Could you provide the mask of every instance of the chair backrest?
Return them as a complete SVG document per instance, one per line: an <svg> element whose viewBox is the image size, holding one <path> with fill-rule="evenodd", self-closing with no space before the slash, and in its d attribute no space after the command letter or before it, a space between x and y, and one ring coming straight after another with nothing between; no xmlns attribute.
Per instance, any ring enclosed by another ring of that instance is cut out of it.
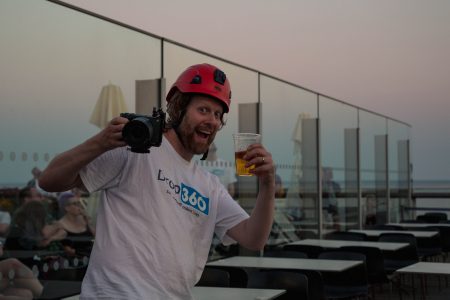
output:
<svg viewBox="0 0 450 300"><path fill-rule="evenodd" d="M379 230L404 230L404 227L399 225L380 224L376 224L369 227L370 229Z"/></svg>
<svg viewBox="0 0 450 300"><path fill-rule="evenodd" d="M223 270L227 272L228 272L230 280L229 282L229 286L232 287L244 288L247 286L248 274L247 270L244 268L237 267L217 266L208 266L205 268L209 268Z"/></svg>
<svg viewBox="0 0 450 300"><path fill-rule="evenodd" d="M359 261L363 261L363 263L357 266L342 272L337 273L331 272L326 272L322 273L324 282L326 296L329 298L343 298L348 297L348 298L360 296L368 296L368 277L366 265L366 255L359 253L350 251L338 250L334 251L326 251L320 254L318 258L321 259L355 260Z"/></svg>
<svg viewBox="0 0 450 300"><path fill-rule="evenodd" d="M322 275L319 271L309 270L300 270L296 272L299 272L307 276L308 280L308 289L309 299L314 300L322 300L326 299L324 288L324 284Z"/></svg>
<svg viewBox="0 0 450 300"><path fill-rule="evenodd" d="M450 227L446 226L429 226L428 229L437 230L439 230L440 236L440 242L442 249L443 252L450 252Z"/></svg>
<svg viewBox="0 0 450 300"><path fill-rule="evenodd" d="M325 239L334 240L340 240L359 241L364 241L368 240L367 234L359 232L341 231L336 231L334 232L328 233L325 237Z"/></svg>
<svg viewBox="0 0 450 300"><path fill-rule="evenodd" d="M416 237L412 234L405 231L405 233L384 233L380 234L378 240L382 242L409 243L409 246L400 249L396 251L390 251L384 253L385 261L387 260L395 263L393 263L388 273L392 272L395 269L400 268L415 262L419 262L419 257L418 253Z"/></svg>
<svg viewBox="0 0 450 300"><path fill-rule="evenodd" d="M399 233L395 232L392 233L388 232L380 234L378 240L380 241L387 242L404 243L408 243L412 246L413 246L417 247L417 243L416 239L414 235L405 231L405 233Z"/></svg>
<svg viewBox="0 0 450 300"><path fill-rule="evenodd" d="M438 223L442 221L446 221L448 220L447 213L441 212L426 212L425 215L430 221L430 223Z"/></svg>
<svg viewBox="0 0 450 300"><path fill-rule="evenodd" d="M226 270L218 269L210 267L205 267L205 268L199 281L198 281L196 285L199 286L224 287L229 287L230 285L230 274Z"/></svg>
<svg viewBox="0 0 450 300"><path fill-rule="evenodd" d="M308 288L308 280L307 276L299 272L275 270L264 270L262 271L249 273L247 288L252 288L277 289L283 289L287 292L276 299L279 299L289 300L294 299L309 299Z"/></svg>
<svg viewBox="0 0 450 300"><path fill-rule="evenodd" d="M310 245L296 245L288 244L283 246L283 251L293 251L305 253L307 254L308 258L317 258L319 254L323 252L324 248L320 246Z"/></svg>
<svg viewBox="0 0 450 300"><path fill-rule="evenodd" d="M360 253L365 255L366 259L366 263L368 278L369 283L385 283L389 281L387 275L386 271L384 267L384 257L382 251L378 248L374 247L358 246L344 246L338 250Z"/></svg>
<svg viewBox="0 0 450 300"><path fill-rule="evenodd" d="M418 220L425 223L437 223L448 220L447 215L446 213L440 212L428 212L423 215L419 215L415 218Z"/></svg>
<svg viewBox="0 0 450 300"><path fill-rule="evenodd" d="M282 250L284 249L280 250L276 250L264 251L264 256L267 257L276 257L295 258L308 258L308 256L307 254L303 252L298 251Z"/></svg>

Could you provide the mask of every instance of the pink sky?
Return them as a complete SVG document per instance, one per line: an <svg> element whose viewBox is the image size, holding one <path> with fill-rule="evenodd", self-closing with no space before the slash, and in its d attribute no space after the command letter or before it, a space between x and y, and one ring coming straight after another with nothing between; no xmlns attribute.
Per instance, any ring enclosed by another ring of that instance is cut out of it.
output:
<svg viewBox="0 0 450 300"><path fill-rule="evenodd" d="M65 0L72 4L155 34L181 43L347 102L408 123L412 126L412 155L415 179L431 179L450 180L450 17L450 0L388 0L366 1L357 0L335 1L318 0L314 1L292 0L265 1L255 0L231 0L227 1L205 0L184 1L180 0Z"/></svg>

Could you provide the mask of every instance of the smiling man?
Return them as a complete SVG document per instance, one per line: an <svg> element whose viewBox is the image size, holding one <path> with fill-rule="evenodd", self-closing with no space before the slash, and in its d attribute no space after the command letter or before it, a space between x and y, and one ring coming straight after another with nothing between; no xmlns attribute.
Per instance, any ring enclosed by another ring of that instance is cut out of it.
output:
<svg viewBox="0 0 450 300"><path fill-rule="evenodd" d="M122 138L122 129L129 120L121 117L114 118L104 130L76 147L55 157L41 175L40 186L47 191L63 191L78 187L90 192L102 191L102 198L98 212L96 228L97 234L88 269L83 281L81 299L191 299L191 290L200 277L206 261L214 233L226 244L237 242L251 250L263 249L268 237L272 223L274 206L274 164L270 153L259 143L249 147L245 158L249 165L256 165L252 171L259 181L259 190L255 206L250 217L233 199L217 177L198 166L192 159L194 155L205 155L216 134L224 126L223 117L229 110L231 95L230 85L225 73L210 64L199 64L187 68L172 86L166 98L168 119L160 147L154 147L149 154L135 153L127 150L126 144Z"/></svg>

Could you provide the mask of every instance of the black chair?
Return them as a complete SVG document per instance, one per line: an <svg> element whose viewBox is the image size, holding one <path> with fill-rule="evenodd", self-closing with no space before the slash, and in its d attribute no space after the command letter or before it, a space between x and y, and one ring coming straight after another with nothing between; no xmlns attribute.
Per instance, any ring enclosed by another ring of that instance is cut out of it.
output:
<svg viewBox="0 0 450 300"><path fill-rule="evenodd" d="M371 226L367 229L380 230L404 230L403 226L398 225L380 224L376 224Z"/></svg>
<svg viewBox="0 0 450 300"><path fill-rule="evenodd" d="M249 273L247 288L252 288L277 289L283 289L287 291L276 299L286 300L303 299L309 299L308 288L308 280L307 276L301 273L296 272L292 271L270 270L261 270L263 271Z"/></svg>
<svg viewBox="0 0 450 300"><path fill-rule="evenodd" d="M326 299L326 295L325 294L323 278L321 273L317 271L311 270L300 270L297 272L299 272L307 276L308 280L308 289L309 299L314 300L322 300Z"/></svg>
<svg viewBox="0 0 450 300"><path fill-rule="evenodd" d="M267 257L276 257L295 258L308 258L308 256L306 253L298 251L292 251L286 250L280 249L282 250L276 250L264 251L264 256Z"/></svg>
<svg viewBox="0 0 450 300"><path fill-rule="evenodd" d="M222 287L229 287L230 285L230 273L225 270L209 267L205 267L201 276L200 280L197 282L196 286Z"/></svg>
<svg viewBox="0 0 450 300"><path fill-rule="evenodd" d="M385 284L389 284L390 293L392 291L392 287L391 282L384 267L384 258L383 253L380 249L375 247L355 246L343 246L338 250L361 253L365 255L366 259L366 264L368 279L368 283L370 284L372 292L372 298L375 298L375 287L378 286L382 287L384 283Z"/></svg>
<svg viewBox="0 0 450 300"><path fill-rule="evenodd" d="M307 276L308 280L308 289L309 299L320 300L324 300L325 298L323 279L321 273L317 271L309 270L296 270L292 272L296 272L301 273ZM275 250L263 252L265 257L278 257L299 258L308 258L307 254L303 252L286 250L282 249L283 250Z"/></svg>
<svg viewBox="0 0 450 300"><path fill-rule="evenodd" d="M447 221L448 220L447 213L441 212L428 212L424 214L426 218L427 218L429 222L427 223L439 223L443 221Z"/></svg>
<svg viewBox="0 0 450 300"><path fill-rule="evenodd" d="M448 220L447 215L446 213L438 212L428 212L423 215L418 215L416 218L417 220L422 222L425 223L439 223L443 221L447 221Z"/></svg>
<svg viewBox="0 0 450 300"><path fill-rule="evenodd" d="M283 251L293 251L305 253L307 254L308 258L317 258L320 253L321 253L325 250L324 248L320 246L310 245L302 245L288 244L283 246Z"/></svg>
<svg viewBox="0 0 450 300"><path fill-rule="evenodd" d="M427 261L432 260L439 257L443 255L441 235L439 229L435 228L427 227L420 227L418 228L414 228L415 231L436 231L439 233L431 237L422 237L416 238L417 242L417 249L420 260Z"/></svg>
<svg viewBox="0 0 450 300"><path fill-rule="evenodd" d="M211 268L223 270L229 273L230 283L229 281L229 286L232 287L245 288L247 285L248 277L248 273L246 269L244 268L235 267L217 266L213 266L215 267L211 267Z"/></svg>
<svg viewBox="0 0 450 300"><path fill-rule="evenodd" d="M420 223L420 221L415 219L409 219L405 220L402 220L401 223Z"/></svg>
<svg viewBox="0 0 450 300"><path fill-rule="evenodd" d="M305 275L308 279L308 291L309 299L316 300L325 300L326 298L325 292L324 289L324 284L322 275L319 271L309 270L283 270L281 271L300 273Z"/></svg>
<svg viewBox="0 0 450 300"><path fill-rule="evenodd" d="M384 253L384 263L385 269L388 274L393 274L396 270L410 265L418 262L419 258L417 248L417 241L414 235L409 233L403 233L381 233L378 239L381 243L382 242L408 243L410 245L396 251L390 251Z"/></svg>
<svg viewBox="0 0 450 300"><path fill-rule="evenodd" d="M368 297L369 291L368 276L366 266L366 258L364 254L353 252L339 250L337 251L326 251L320 254L318 258L323 259L352 260L363 261L363 263L359 265L342 272L337 273L331 272L323 272L322 274L324 282L325 295L327 296L327 299L340 299L344 298L349 299L349 298Z"/></svg>
<svg viewBox="0 0 450 300"><path fill-rule="evenodd" d="M339 240L358 241L364 241L368 240L367 234L359 232L343 231L336 231L334 232L328 233L325 237L325 239L332 240Z"/></svg>
<svg viewBox="0 0 450 300"><path fill-rule="evenodd" d="M440 226L436 225L438 226L433 226L427 227L428 229L439 230L440 234L439 233L441 248L443 253L444 259L444 261L447 260L448 256L450 252L450 227L446 226Z"/></svg>

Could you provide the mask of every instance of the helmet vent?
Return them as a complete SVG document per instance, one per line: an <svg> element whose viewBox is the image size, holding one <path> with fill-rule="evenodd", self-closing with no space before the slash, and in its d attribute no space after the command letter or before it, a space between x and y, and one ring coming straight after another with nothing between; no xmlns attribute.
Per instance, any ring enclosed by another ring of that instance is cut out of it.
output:
<svg viewBox="0 0 450 300"><path fill-rule="evenodd" d="M222 85L224 85L224 84L226 80L226 74L222 71L218 69L217 68L214 72L214 81Z"/></svg>
<svg viewBox="0 0 450 300"><path fill-rule="evenodd" d="M193 79L191 80L190 84L201 84L202 80L201 76L199 75L195 75Z"/></svg>

